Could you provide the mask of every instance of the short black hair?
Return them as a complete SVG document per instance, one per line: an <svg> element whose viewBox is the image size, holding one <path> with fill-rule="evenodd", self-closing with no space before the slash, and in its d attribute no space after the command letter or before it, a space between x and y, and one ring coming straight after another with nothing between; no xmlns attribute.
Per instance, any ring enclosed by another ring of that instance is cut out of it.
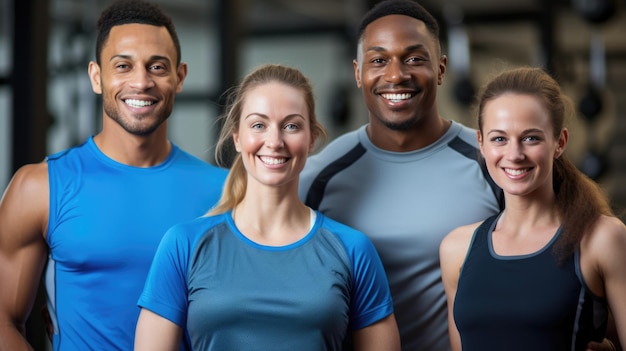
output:
<svg viewBox="0 0 626 351"><path fill-rule="evenodd" d="M101 55L102 49L109 36L111 29L116 26L127 24L147 24L166 28L170 35L174 43L177 55L177 67L181 61L181 51L180 44L175 27L170 17L164 13L158 5L141 0L117 0L102 12L97 22L96 57L96 61L100 66L101 62Z"/></svg>
<svg viewBox="0 0 626 351"><path fill-rule="evenodd" d="M403 15L412 17L423 22L433 36L435 40L439 41L439 26L437 21L431 13L427 11L424 7L415 1L411 0L385 0L378 3L364 15L360 23L357 34L357 40L360 41L367 26L372 22L382 17L390 15Z"/></svg>

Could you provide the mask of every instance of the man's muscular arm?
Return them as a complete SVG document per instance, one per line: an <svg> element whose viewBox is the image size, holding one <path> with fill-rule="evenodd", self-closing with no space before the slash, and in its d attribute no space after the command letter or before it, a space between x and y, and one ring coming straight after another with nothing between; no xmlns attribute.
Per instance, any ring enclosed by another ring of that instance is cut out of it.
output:
<svg viewBox="0 0 626 351"><path fill-rule="evenodd" d="M31 312L36 296L47 255L48 248L45 239L45 233L48 219L49 199L49 190L47 170L47 164L43 162L38 164L24 166L17 171L7 188L0 202L0 351L9 350L13 351L32 350L25 338L25 323Z"/></svg>

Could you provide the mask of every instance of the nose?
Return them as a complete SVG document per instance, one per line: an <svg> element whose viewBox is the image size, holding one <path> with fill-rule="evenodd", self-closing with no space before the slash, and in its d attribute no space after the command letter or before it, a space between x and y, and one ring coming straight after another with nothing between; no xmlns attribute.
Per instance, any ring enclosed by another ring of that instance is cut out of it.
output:
<svg viewBox="0 0 626 351"><path fill-rule="evenodd" d="M154 87L155 83L151 75L151 72L146 68L141 67L141 68L138 67L133 70L131 79L130 84L134 89L141 90L146 90Z"/></svg>
<svg viewBox="0 0 626 351"><path fill-rule="evenodd" d="M405 81L409 79L409 75L406 73L405 68L401 60L391 60L389 63L385 72L385 78L388 82L393 83L399 83Z"/></svg>
<svg viewBox="0 0 626 351"><path fill-rule="evenodd" d="M506 158L511 161L519 161L524 159L525 157L523 145L519 143L513 143L513 142L508 145L506 152Z"/></svg>
<svg viewBox="0 0 626 351"><path fill-rule="evenodd" d="M284 143L283 136L279 127L271 127L273 128L268 128L265 141L265 145L269 148L274 149L279 149L283 147Z"/></svg>

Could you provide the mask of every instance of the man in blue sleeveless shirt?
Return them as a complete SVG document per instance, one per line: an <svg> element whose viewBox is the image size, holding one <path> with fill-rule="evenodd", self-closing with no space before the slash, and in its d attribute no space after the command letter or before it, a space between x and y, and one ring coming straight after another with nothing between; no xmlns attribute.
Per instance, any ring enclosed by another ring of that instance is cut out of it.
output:
<svg viewBox="0 0 626 351"><path fill-rule="evenodd" d="M175 97L182 89L188 66L181 61L180 45L171 19L156 6L139 0L115 2L99 18L95 61L90 62L88 71L93 91L103 96L103 129L81 145L50 156L44 162L20 167L7 188L0 204L0 342L0 350L28 350L24 324L32 309L40 280L44 271L54 350L130 350L133 346L134 331L139 311L136 304L156 248L167 229L175 223L192 219L205 213L219 199L226 171L205 162L180 149L167 139L167 120L172 110Z"/></svg>

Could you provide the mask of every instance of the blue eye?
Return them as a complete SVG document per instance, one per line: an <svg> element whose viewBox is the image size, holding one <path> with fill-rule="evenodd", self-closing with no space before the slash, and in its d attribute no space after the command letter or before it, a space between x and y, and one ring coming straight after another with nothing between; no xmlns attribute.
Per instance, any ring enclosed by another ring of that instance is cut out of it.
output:
<svg viewBox="0 0 626 351"><path fill-rule="evenodd" d="M293 123L286 124L284 128L289 131L295 131L299 129L299 126L297 124Z"/></svg>
<svg viewBox="0 0 626 351"><path fill-rule="evenodd" d="M539 141L541 139L535 136L528 136L524 138L524 141L531 142Z"/></svg>

